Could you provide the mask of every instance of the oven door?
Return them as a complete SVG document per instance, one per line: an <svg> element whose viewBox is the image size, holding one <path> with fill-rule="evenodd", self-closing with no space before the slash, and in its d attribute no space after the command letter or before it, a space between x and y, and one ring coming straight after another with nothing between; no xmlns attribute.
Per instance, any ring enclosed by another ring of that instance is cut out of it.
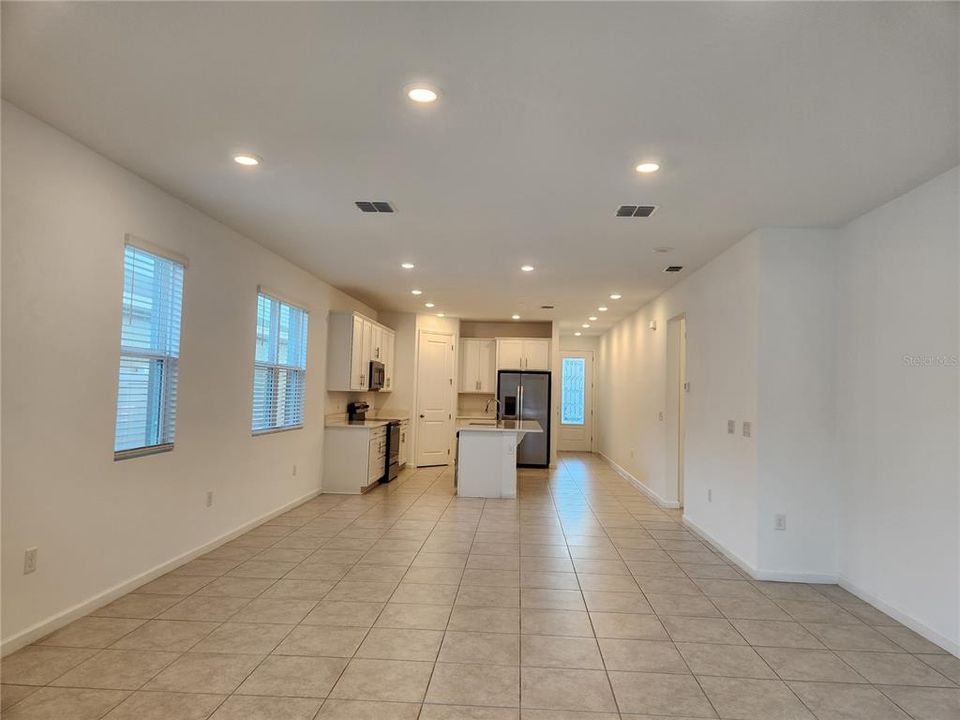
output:
<svg viewBox="0 0 960 720"><path fill-rule="evenodd" d="M376 361L370 361L369 378L370 378L369 389L372 390L379 390L383 388L385 375L385 369L383 363Z"/></svg>

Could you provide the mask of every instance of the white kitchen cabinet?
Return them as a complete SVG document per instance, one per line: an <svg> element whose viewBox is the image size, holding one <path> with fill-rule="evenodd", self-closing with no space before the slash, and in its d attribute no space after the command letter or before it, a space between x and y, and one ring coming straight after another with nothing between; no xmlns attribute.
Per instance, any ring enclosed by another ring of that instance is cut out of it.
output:
<svg viewBox="0 0 960 720"><path fill-rule="evenodd" d="M368 391L370 382L369 371L370 361L376 360L385 364L385 391L393 390L393 377L395 334L392 330L358 313L350 312L331 312L329 317L328 336L327 391Z"/></svg>
<svg viewBox="0 0 960 720"><path fill-rule="evenodd" d="M496 341L492 339L478 338L463 338L461 342L459 393L482 393L489 394L496 392Z"/></svg>
<svg viewBox="0 0 960 720"><path fill-rule="evenodd" d="M398 464L401 468L407 464L408 460L408 451L409 445L408 441L409 427L409 421L405 419L400 421L400 438Z"/></svg>
<svg viewBox="0 0 960 720"><path fill-rule="evenodd" d="M371 427L342 424L325 427L324 435L324 457L323 492L328 493L359 494L374 487L386 473L386 426Z"/></svg>
<svg viewBox="0 0 960 720"><path fill-rule="evenodd" d="M500 338L496 339L497 370L540 370L547 371L551 370L550 351L550 340L537 338Z"/></svg>

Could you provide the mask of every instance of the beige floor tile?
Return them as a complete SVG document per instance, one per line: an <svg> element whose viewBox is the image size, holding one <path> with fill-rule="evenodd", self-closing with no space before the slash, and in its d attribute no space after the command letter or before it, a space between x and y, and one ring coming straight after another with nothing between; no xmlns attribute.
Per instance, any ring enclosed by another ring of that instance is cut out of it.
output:
<svg viewBox="0 0 960 720"><path fill-rule="evenodd" d="M589 614L597 637L629 639L660 640L668 640L668 636L660 620L654 615L623 613L590 612Z"/></svg>
<svg viewBox="0 0 960 720"><path fill-rule="evenodd" d="M531 667L523 667L521 671L521 707L538 709L613 711L617 709L606 673L599 670L587 670Z"/></svg>
<svg viewBox="0 0 960 720"><path fill-rule="evenodd" d="M879 689L916 720L956 720L960 715L960 689L948 689L898 686L881 686Z"/></svg>
<svg viewBox="0 0 960 720"><path fill-rule="evenodd" d="M631 592L638 589L637 581L631 576L577 573L581 591Z"/></svg>
<svg viewBox="0 0 960 720"><path fill-rule="evenodd" d="M335 583L333 581L321 580L291 579L282 578L261 594L262 598L297 600L308 600L319 601L332 589Z"/></svg>
<svg viewBox="0 0 960 720"><path fill-rule="evenodd" d="M2 684L0 687L0 713L7 710L13 705L22 700L37 690L36 686Z"/></svg>
<svg viewBox="0 0 960 720"><path fill-rule="evenodd" d="M376 582L391 583L395 584L400 582L407 570L407 566L354 565L343 577L341 581L354 582Z"/></svg>
<svg viewBox="0 0 960 720"><path fill-rule="evenodd" d="M458 567L411 567L404 576L403 580L408 583L441 584L459 585L463 574L463 569Z"/></svg>
<svg viewBox="0 0 960 720"><path fill-rule="evenodd" d="M451 608L443 605L423 605L392 603L387 604L375 623L376 627L442 630L446 627L451 613Z"/></svg>
<svg viewBox="0 0 960 720"><path fill-rule="evenodd" d="M778 600L779 606L789 614L789 618L801 622L809 622L831 624L861 625L862 621L835 603L822 601L816 602L789 600Z"/></svg>
<svg viewBox="0 0 960 720"><path fill-rule="evenodd" d="M438 662L510 665L518 665L520 661L520 635L493 633L448 631L444 637L438 658Z"/></svg>
<svg viewBox="0 0 960 720"><path fill-rule="evenodd" d="M594 633L588 613L580 611L527 609L521 607L521 630L522 634L539 635L593 637Z"/></svg>
<svg viewBox="0 0 960 720"><path fill-rule="evenodd" d="M64 673L97 653L96 649L66 648L34 646L29 646L0 660L0 676L5 684L40 686L48 684Z"/></svg>
<svg viewBox="0 0 960 720"><path fill-rule="evenodd" d="M219 623L211 622L202 622L162 620L150 620L112 645L112 649L147 650L181 652L187 651L216 628Z"/></svg>
<svg viewBox="0 0 960 720"><path fill-rule="evenodd" d="M295 568L297 563L289 562L262 560L251 559L242 563L228 572L227 576L231 577L248 578L267 578L278 579Z"/></svg>
<svg viewBox="0 0 960 720"><path fill-rule="evenodd" d="M441 553L420 552L412 564L412 568L425 567L454 568L464 568L468 557L466 553Z"/></svg>
<svg viewBox="0 0 960 720"><path fill-rule="evenodd" d="M730 622L750 645L757 646L814 649L822 649L826 647L799 623L789 622L758 620L745 620L735 619Z"/></svg>
<svg viewBox="0 0 960 720"><path fill-rule="evenodd" d="M433 669L433 663L399 660L388 660L356 658L349 663L330 694L333 698L344 699L407 702L421 702Z"/></svg>
<svg viewBox="0 0 960 720"><path fill-rule="evenodd" d="M520 563L520 568L522 572L556 572L571 573L575 572L573 561L566 557L527 557L521 556Z"/></svg>
<svg viewBox="0 0 960 720"><path fill-rule="evenodd" d="M523 587L520 592L520 604L524 608L584 611L586 608L582 593L578 590L572 590L545 588L535 588Z"/></svg>
<svg viewBox="0 0 960 720"><path fill-rule="evenodd" d="M900 647L872 628L864 625L837 625L814 623L803 623L804 627L830 649L852 651L905 652Z"/></svg>
<svg viewBox="0 0 960 720"><path fill-rule="evenodd" d="M105 716L105 720L205 720L225 699L224 695L190 693L152 692L135 692Z"/></svg>
<svg viewBox="0 0 960 720"><path fill-rule="evenodd" d="M703 595L660 594L643 591L647 599L655 612L661 616L683 616L715 618L722 617L721 613L710 599Z"/></svg>
<svg viewBox="0 0 960 720"><path fill-rule="evenodd" d="M519 571L501 570L476 570L466 569L463 573L461 583L464 585L476 585L494 587L519 587Z"/></svg>
<svg viewBox="0 0 960 720"><path fill-rule="evenodd" d="M762 658L751 647L695 643L677 643L677 647L693 674L699 676L703 675L741 678L774 679L778 677Z"/></svg>
<svg viewBox="0 0 960 720"><path fill-rule="evenodd" d="M231 622L260 623L293 624L300 622L312 610L316 603L310 600L300 600L257 598L252 600L231 618Z"/></svg>
<svg viewBox="0 0 960 720"><path fill-rule="evenodd" d="M453 605L457 595L458 587L451 585L438 585L414 583L400 583L390 600L393 603L426 604L444 605L449 606Z"/></svg>
<svg viewBox="0 0 960 720"><path fill-rule="evenodd" d="M819 720L907 720L908 716L876 689L867 685L823 683L790 682L789 686L799 697L807 707L811 709Z"/></svg>
<svg viewBox="0 0 960 720"><path fill-rule="evenodd" d="M620 712L654 716L679 714L692 717L705 718L717 717L695 678L688 675L652 673L642 673L609 671L609 676Z"/></svg>
<svg viewBox="0 0 960 720"><path fill-rule="evenodd" d="M279 656L274 655L266 658L250 675L237 690L237 694L250 695L323 698L327 696L349 661L343 658Z"/></svg>
<svg viewBox="0 0 960 720"><path fill-rule="evenodd" d="M538 709L525 708L520 711L520 720L620 720L620 715L613 713L607 713L572 711L544 710ZM673 718L670 720L685 720Z"/></svg>
<svg viewBox="0 0 960 720"><path fill-rule="evenodd" d="M231 577L221 577L214 580L197 591L199 595L220 596L247 598L252 598L256 597L273 585L275 580L271 579Z"/></svg>
<svg viewBox="0 0 960 720"><path fill-rule="evenodd" d="M396 588L396 583L370 582L358 582L340 581L326 596L326 600L345 602L384 602L388 600Z"/></svg>
<svg viewBox="0 0 960 720"><path fill-rule="evenodd" d="M166 610L183 600L183 596L172 595L136 594L132 593L121 597L107 605L90 614L95 617L109 617L128 618L151 619L158 616Z"/></svg>
<svg viewBox="0 0 960 720"><path fill-rule="evenodd" d="M516 588L486 587L479 586L460 586L456 597L455 604L468 606L485 607L520 608L520 590Z"/></svg>
<svg viewBox="0 0 960 720"><path fill-rule="evenodd" d="M29 695L4 713L5 720L77 720L95 720L102 717L105 713L124 700L129 693L125 691L44 687Z"/></svg>
<svg viewBox="0 0 960 720"><path fill-rule="evenodd" d="M52 685L67 687L127 690L136 690L180 656L176 653L110 650L104 650L58 678Z"/></svg>
<svg viewBox="0 0 960 720"><path fill-rule="evenodd" d="M455 605L447 629L451 631L470 631L515 634L520 632L520 610L515 608L485 607L478 607Z"/></svg>
<svg viewBox="0 0 960 720"><path fill-rule="evenodd" d="M309 624L335 626L371 627L385 607L385 603L373 603L333 601L326 598L319 602L311 612L303 619L302 624Z"/></svg>
<svg viewBox="0 0 960 720"><path fill-rule="evenodd" d="M687 578L669 577L641 577L636 580L640 588L648 597L652 594L666 596L689 595L703 597L704 593L694 582Z"/></svg>
<svg viewBox="0 0 960 720"><path fill-rule="evenodd" d="M960 658L952 655L929 655L925 654L918 657L923 661L960 686Z"/></svg>
<svg viewBox="0 0 960 720"><path fill-rule="evenodd" d="M323 701L316 699L241 696L235 695L227 699L212 716L211 720L313 720Z"/></svg>
<svg viewBox="0 0 960 720"><path fill-rule="evenodd" d="M420 709L420 705L416 703L340 700L330 698L326 700L315 720L417 720Z"/></svg>
<svg viewBox="0 0 960 720"><path fill-rule="evenodd" d="M757 647L756 650L772 669L784 680L835 682L850 683L863 683L867 681L831 651L793 648L771 648Z"/></svg>
<svg viewBox="0 0 960 720"><path fill-rule="evenodd" d="M442 630L374 628L369 631L356 653L356 657L376 659L431 661L436 660L444 634Z"/></svg>
<svg viewBox="0 0 960 720"><path fill-rule="evenodd" d="M263 658L257 655L189 653L182 656L144 686L143 690L158 690L176 692L186 692L229 693L235 690Z"/></svg>
<svg viewBox="0 0 960 720"><path fill-rule="evenodd" d="M605 665L608 670L689 674L687 666L673 642L660 640L647 640L600 638L598 641Z"/></svg>
<svg viewBox="0 0 960 720"><path fill-rule="evenodd" d="M191 648L191 652L265 655L271 652L291 630L293 626L289 625L237 623L230 622L220 626Z"/></svg>
<svg viewBox="0 0 960 720"><path fill-rule="evenodd" d="M785 684L779 680L765 680L719 677L698 677L701 687L722 718L736 718L744 720L814 720L814 716L810 713Z"/></svg>
<svg viewBox="0 0 960 720"><path fill-rule="evenodd" d="M783 621L791 621L791 616L780 607L765 597L748 598L728 597L713 597L712 601L722 615L730 619L776 620Z"/></svg>
<svg viewBox="0 0 960 720"><path fill-rule="evenodd" d="M35 644L42 646L100 648L107 647L128 634L144 623L144 619L136 619L86 616L54 632L40 640Z"/></svg>
<svg viewBox="0 0 960 720"><path fill-rule="evenodd" d="M543 636L539 635L522 635L521 640L521 665L531 667L543 667L585 669L603 669L603 664L596 640L592 638Z"/></svg>
<svg viewBox="0 0 960 720"><path fill-rule="evenodd" d="M591 591L583 591L583 597L588 610L592 612L612 612L650 614L654 612L641 592L637 590L630 592Z"/></svg>
<svg viewBox="0 0 960 720"><path fill-rule="evenodd" d="M518 555L492 555L471 553L468 558L465 566L467 570L494 570L517 571L520 569L520 559Z"/></svg>
<svg viewBox="0 0 960 720"><path fill-rule="evenodd" d="M448 705L467 705L513 707L518 707L520 698L520 667L492 665L476 665L437 663L430 682L425 702Z"/></svg>
<svg viewBox="0 0 960 720"><path fill-rule="evenodd" d="M925 686L932 687L955 687L954 683L922 661L910 655L902 653L856 652L839 651L837 655L870 682L876 684Z"/></svg>
<svg viewBox="0 0 960 720"><path fill-rule="evenodd" d="M187 597L158 616L161 620L177 620L223 622L228 619L250 602L247 598L207 596L194 595Z"/></svg>
<svg viewBox="0 0 960 720"><path fill-rule="evenodd" d="M888 626L876 626L875 629L889 639L908 652L919 654L938 654L947 655L947 651L906 627Z"/></svg>
<svg viewBox="0 0 960 720"><path fill-rule="evenodd" d="M292 630L272 652L278 655L322 656L333 657L352 657L367 634L367 630L363 628L337 627L302 625Z"/></svg>
<svg viewBox="0 0 960 720"><path fill-rule="evenodd" d="M144 594L177 595L186 596L194 593L216 580L215 576L204 577L200 576L165 575L135 589L135 593Z"/></svg>

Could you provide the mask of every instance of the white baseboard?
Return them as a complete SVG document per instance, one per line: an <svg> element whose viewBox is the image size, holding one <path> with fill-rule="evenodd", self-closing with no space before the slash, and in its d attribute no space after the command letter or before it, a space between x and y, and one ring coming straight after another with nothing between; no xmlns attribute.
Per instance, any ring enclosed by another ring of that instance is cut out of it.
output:
<svg viewBox="0 0 960 720"><path fill-rule="evenodd" d="M669 501L665 499L635 477L625 469L607 456L600 452L599 454L617 473L630 482L657 504L659 507L670 509L677 509L681 507L679 501Z"/></svg>
<svg viewBox="0 0 960 720"><path fill-rule="evenodd" d="M237 528L202 545L109 588L78 604L45 619L8 638L4 639L0 645L0 656L5 656L106 605L140 586L165 574L185 563L218 547L259 525L320 494L321 490L316 489L276 509L245 523Z"/></svg>
<svg viewBox="0 0 960 720"><path fill-rule="evenodd" d="M859 587L847 577L840 575L837 582L842 588L883 612L931 642L937 645L955 656L960 657L960 642L946 637L919 621L885 602L871 593Z"/></svg>
<svg viewBox="0 0 960 720"><path fill-rule="evenodd" d="M761 581L794 582L816 584L836 584L838 579L835 574L814 573L803 571L784 571L766 570L755 567L731 551L698 524L685 515L682 519L683 524L748 574L751 578Z"/></svg>

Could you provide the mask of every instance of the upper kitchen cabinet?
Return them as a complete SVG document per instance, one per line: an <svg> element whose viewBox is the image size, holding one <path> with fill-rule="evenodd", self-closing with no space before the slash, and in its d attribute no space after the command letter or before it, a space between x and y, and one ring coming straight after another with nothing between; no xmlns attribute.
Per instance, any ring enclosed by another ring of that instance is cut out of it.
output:
<svg viewBox="0 0 960 720"><path fill-rule="evenodd" d="M459 393L476 393L491 394L496 392L496 341L492 339L478 338L462 338L460 345L460 370Z"/></svg>
<svg viewBox="0 0 960 720"><path fill-rule="evenodd" d="M384 363L384 386L381 391L393 390L393 375L395 336L394 331L358 313L352 312L331 312L329 317L328 338L327 391L368 391L370 387L370 362L375 361Z"/></svg>
<svg viewBox="0 0 960 720"><path fill-rule="evenodd" d="M497 358L497 369L502 370L536 370L549 371L551 366L550 359L550 343L549 339L529 338L497 338L496 342Z"/></svg>

